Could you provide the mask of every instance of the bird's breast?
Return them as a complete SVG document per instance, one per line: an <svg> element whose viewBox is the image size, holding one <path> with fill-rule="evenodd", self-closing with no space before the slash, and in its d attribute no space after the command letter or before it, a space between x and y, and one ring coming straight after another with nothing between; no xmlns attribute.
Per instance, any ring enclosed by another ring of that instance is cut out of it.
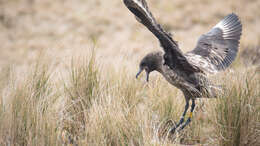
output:
<svg viewBox="0 0 260 146"><path fill-rule="evenodd" d="M178 73L178 72L171 69L167 66L165 65L164 67L163 65L162 74L167 81L171 84L177 87L178 88L182 88L182 83L183 85L184 80L183 76Z"/></svg>
<svg viewBox="0 0 260 146"><path fill-rule="evenodd" d="M171 69L166 65L162 67L161 73L167 81L171 84L184 92L189 94L190 97L198 98L203 97L209 97L213 95L211 92L210 87L210 83L209 81L204 74L200 73L196 73L189 75L185 75L187 74L180 72L182 71L174 70Z"/></svg>

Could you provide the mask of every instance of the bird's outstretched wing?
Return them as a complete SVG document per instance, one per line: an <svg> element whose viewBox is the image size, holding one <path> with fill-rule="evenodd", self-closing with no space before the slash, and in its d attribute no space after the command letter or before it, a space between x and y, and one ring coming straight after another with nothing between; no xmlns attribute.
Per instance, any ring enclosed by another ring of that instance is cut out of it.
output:
<svg viewBox="0 0 260 146"><path fill-rule="evenodd" d="M165 53L164 57L165 61L165 64L169 66L172 69L180 70L183 72L188 74L196 72L201 72L201 70L197 67L189 63L188 61L179 48L177 42L172 39L170 33L166 32L156 21L149 9L145 0L123 0L128 9L135 15L137 20L144 25L157 37L160 42L160 43L163 48Z"/></svg>
<svg viewBox="0 0 260 146"><path fill-rule="evenodd" d="M233 13L228 15L207 33L203 35L200 37L194 50L185 54L185 55L191 63L198 65L201 68L205 71L211 73L215 73L222 70L226 69L234 60L236 56L238 51L239 43L242 32L242 25L237 15Z"/></svg>

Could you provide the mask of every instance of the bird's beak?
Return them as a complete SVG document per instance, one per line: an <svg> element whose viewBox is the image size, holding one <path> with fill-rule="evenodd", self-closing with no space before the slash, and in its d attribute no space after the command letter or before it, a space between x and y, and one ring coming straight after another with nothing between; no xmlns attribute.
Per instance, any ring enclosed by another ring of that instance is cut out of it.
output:
<svg viewBox="0 0 260 146"><path fill-rule="evenodd" d="M140 67L140 69L136 75L136 80L140 74L141 74L144 69L141 69Z"/></svg>
<svg viewBox="0 0 260 146"><path fill-rule="evenodd" d="M146 81L149 82L149 72L146 70L145 69L146 73ZM136 74L136 78L138 78L138 77L142 72L144 69L140 69L138 73Z"/></svg>
<svg viewBox="0 0 260 146"><path fill-rule="evenodd" d="M149 73L150 72L146 71L146 81L149 82Z"/></svg>

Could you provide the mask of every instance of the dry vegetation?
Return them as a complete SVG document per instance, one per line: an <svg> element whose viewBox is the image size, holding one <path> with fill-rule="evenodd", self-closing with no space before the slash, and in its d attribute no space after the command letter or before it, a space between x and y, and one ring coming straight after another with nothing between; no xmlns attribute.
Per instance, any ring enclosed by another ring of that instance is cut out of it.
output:
<svg viewBox="0 0 260 146"><path fill-rule="evenodd" d="M260 42L260 0L221 0L217 1L205 0L192 0L188 1L178 0L149 0L150 7L160 22L170 31L179 42L184 51L192 49L200 35L206 32L225 15L231 12L239 13L243 24L243 32L240 55L230 69L212 78L218 85L222 85L224 90L217 99L203 99L197 100L197 105L192 122L183 132L178 134L172 141L159 139L160 129L168 120L178 121L184 106L184 99L181 92L167 83L158 73L153 73L149 84L145 83L144 79L136 80L134 77L138 67L138 63L142 56L151 51L160 49L157 41L144 27L136 22L133 17L123 5L121 0L72 0L0 0L0 93L0 145L67 145L71 144L86 145L186 145L190 144L234 146L240 145L253 146L260 145L260 68L258 64L259 58L258 54ZM246 51L249 47L253 51Z"/></svg>

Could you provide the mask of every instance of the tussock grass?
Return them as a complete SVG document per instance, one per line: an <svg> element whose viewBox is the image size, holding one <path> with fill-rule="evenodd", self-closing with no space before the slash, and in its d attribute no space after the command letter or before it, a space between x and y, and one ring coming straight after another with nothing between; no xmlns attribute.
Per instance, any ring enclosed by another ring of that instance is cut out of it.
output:
<svg viewBox="0 0 260 146"><path fill-rule="evenodd" d="M217 101L215 108L215 123L214 125L215 129L215 133L218 138L218 145L228 146L249 145L257 145L260 143L259 138L260 140L260 135L259 131L260 125L260 105L259 101L260 97L260 81L259 74L252 72L240 73L242 74L237 75L235 79L231 77L232 79L225 83L225 90L224 94L220 95L220 97Z"/></svg>
<svg viewBox="0 0 260 146"><path fill-rule="evenodd" d="M28 72L24 77L20 77L19 81L14 75L7 79L10 81L6 86L2 94L1 102L0 123L0 130L1 128L0 137L0 144L3 145L55 145L56 141L55 140L57 136L55 133L55 129L56 125L52 118L53 116L53 107L52 103L58 98L53 94L53 89L50 83L50 74L47 66L39 65L39 64L32 67L32 72Z"/></svg>
<svg viewBox="0 0 260 146"><path fill-rule="evenodd" d="M69 85L66 85L65 90L66 97L68 97L65 107L63 121L63 132L65 131L69 134L67 143L73 143L93 145L124 145L129 143L133 143L143 145L141 142L142 132L137 119L133 118L137 111L134 107L139 101L136 95L138 88L134 82L127 83L127 79L113 81L106 78L102 80L98 66L96 66L95 58L93 56L88 60L80 59L77 65L72 64Z"/></svg>
<svg viewBox="0 0 260 146"><path fill-rule="evenodd" d="M84 136L84 131L86 127L89 109L90 109L98 97L99 97L97 93L99 88L99 77L98 70L95 63L95 59L91 54L89 60L84 59L72 60L71 65L69 69L69 79L68 83L64 82L64 97L66 101L65 106L62 110L63 114L62 120L61 127L63 131L61 132L68 132L69 143L71 143L80 136Z"/></svg>
<svg viewBox="0 0 260 146"><path fill-rule="evenodd" d="M152 76L150 83L144 83L143 79L136 80L133 75L128 73L127 69L123 69L118 72L113 71L113 68L107 69L101 67L97 61L94 52L88 58L80 57L73 59L67 69L68 75L60 80L53 80L57 73L51 71L51 68L40 61L24 74L16 74L15 70L9 69L2 73L4 83L2 87L2 96L0 106L0 144L3 145L66 145L70 144L87 145L170 145L192 144L225 145L259 145L259 89L260 84L259 77L259 73L250 70L242 72L230 72L220 76L224 90L217 99L200 99L196 101L197 105L195 111L191 124L187 127L173 139L162 139L159 137L165 124L170 120L174 123L178 121L184 108L185 101L181 92L170 85L161 77Z"/></svg>

